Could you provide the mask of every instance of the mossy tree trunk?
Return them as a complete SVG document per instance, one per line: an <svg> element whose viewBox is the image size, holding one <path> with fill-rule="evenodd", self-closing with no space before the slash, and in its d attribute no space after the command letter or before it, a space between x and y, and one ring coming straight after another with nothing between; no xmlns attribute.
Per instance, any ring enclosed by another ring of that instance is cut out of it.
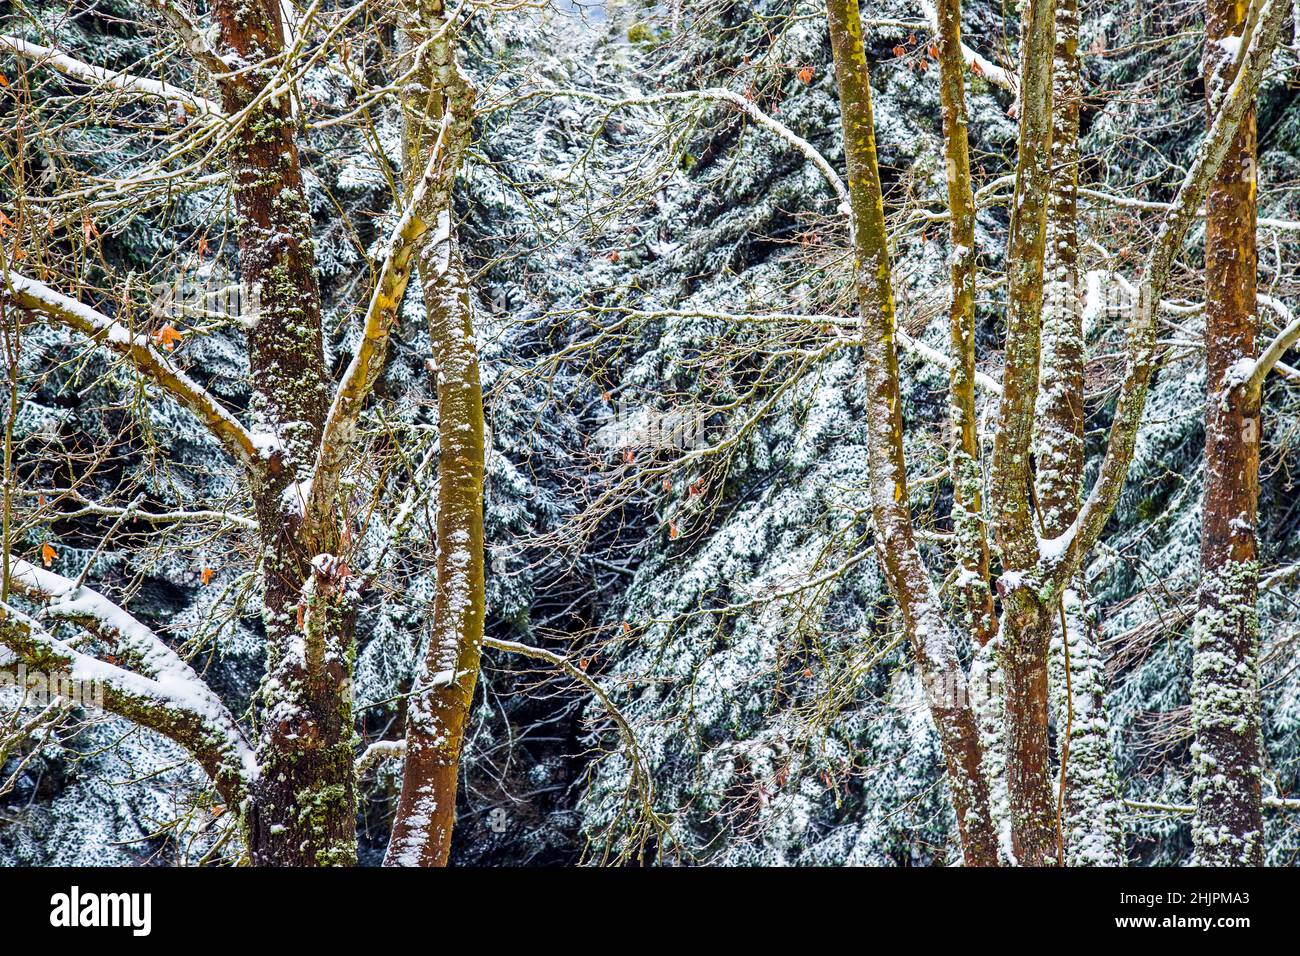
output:
<svg viewBox="0 0 1300 956"><path fill-rule="evenodd" d="M356 851L350 687L352 639L346 601L346 565L331 559L339 538L333 522L308 532L295 490L311 477L328 401L318 289L308 212L288 96L266 98L233 135L229 153L239 237L241 279L258 305L249 333L255 433L264 436L266 459L253 487L261 537L266 655L258 747L259 775L248 812L249 851L255 865L305 865L353 864ZM249 106L268 83L278 82L278 57L285 48L277 0L220 1L214 6L222 53L253 67L220 80L224 108L230 115Z"/></svg>
<svg viewBox="0 0 1300 956"><path fill-rule="evenodd" d="M989 579L989 554L983 511L980 456L975 397L975 371L976 211L970 171L968 125L964 78L966 68L961 48L961 0L940 0L937 6L941 97L951 246L949 324L953 360L949 383L950 473L953 490L953 521L960 572L958 587L964 623L976 647L984 647L996 632L996 621Z"/></svg>
<svg viewBox="0 0 1300 956"><path fill-rule="evenodd" d="M1078 51L1080 24L1078 0L1057 0L1052 102L1051 187L1047 224L1039 390L1034 425L1034 452L1036 501L1042 537L1055 538L1068 532L1078 514L1084 482L1084 426L1085 350L1078 222L1079 134L1082 81ZM1105 675L1095 624L1088 612L1082 573L1058 598L1058 624L1049 651L1049 683L1060 765L1058 804L1060 851L1066 865L1114 866L1123 863L1116 779L1104 701Z"/></svg>
<svg viewBox="0 0 1300 956"><path fill-rule="evenodd" d="M1054 7L1052 0L1028 0L1023 12L1020 58L1019 140L1016 182L1008 244L1008 302L1002 397L999 407L990 476L990 501L994 539L1004 572L998 583L1003 605L1000 657L1005 705L1006 767L1013 854L1021 865L1047 865L1057 862L1058 840L1048 741L1048 648L1055 621L1054 608L1044 601L1038 585L1039 550L1032 506L1032 440L1035 404L1038 392L1047 208L1050 197Z"/></svg>
<svg viewBox="0 0 1300 956"><path fill-rule="evenodd" d="M961 625L969 635L974 652L970 676L971 696L982 746L981 770L990 792L990 811L1000 844L1007 844L1008 825L1001 678L998 668L997 622L990 582L990 566L975 392L976 211L969 157L968 113L965 98L965 62L962 50L960 0L939 0L936 11L947 195L950 215L950 275L949 334L953 360L949 378L949 469L953 492L952 521L956 544L958 576L955 586Z"/></svg>
<svg viewBox="0 0 1300 956"><path fill-rule="evenodd" d="M1260 451L1260 393L1243 372L1255 356L1258 324L1256 300L1256 125L1253 107L1243 119L1225 159L1212 182L1206 202L1206 347L1205 476L1199 608L1193 631L1194 647L1192 697L1196 812L1193 831L1197 862L1207 865L1263 865L1261 797L1261 737L1259 711L1256 521ZM1234 45L1221 41L1241 35L1248 6L1245 0L1207 0L1205 58L1207 103L1211 120L1235 71Z"/></svg>
<svg viewBox="0 0 1300 956"><path fill-rule="evenodd" d="M990 815L987 786L981 772L981 749L977 727L953 635L915 543L908 501L895 335L894 298L874 135L869 78L857 0L827 0L827 14L840 100L853 236L855 281L864 337L863 359L869 405L867 424L871 507L889 588L902 613L903 624L915 656L943 752L966 865L997 865L996 841Z"/></svg>
<svg viewBox="0 0 1300 956"><path fill-rule="evenodd" d="M426 654L407 708L405 773L385 865L444 866L449 858L464 735L477 681L485 612L483 490L485 467L484 419L478 355L470 293L452 226L451 193L458 167L471 135L474 91L456 63L454 33L448 29L428 49L406 103L405 148L408 173L424 168L432 153L439 150L437 179L417 213L437 225L425 234L416 253L435 361L439 430L436 581L435 604ZM413 49L446 24L441 0L411 4L408 38Z"/></svg>

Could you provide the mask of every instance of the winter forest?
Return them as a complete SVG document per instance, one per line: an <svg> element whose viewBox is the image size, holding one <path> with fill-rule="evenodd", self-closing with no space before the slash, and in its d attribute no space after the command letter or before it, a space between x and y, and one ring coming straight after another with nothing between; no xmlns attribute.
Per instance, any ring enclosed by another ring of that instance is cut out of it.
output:
<svg viewBox="0 0 1300 956"><path fill-rule="evenodd" d="M0 864L7 866L1291 866L1300 853L1300 3L1273 0L0 0Z"/></svg>

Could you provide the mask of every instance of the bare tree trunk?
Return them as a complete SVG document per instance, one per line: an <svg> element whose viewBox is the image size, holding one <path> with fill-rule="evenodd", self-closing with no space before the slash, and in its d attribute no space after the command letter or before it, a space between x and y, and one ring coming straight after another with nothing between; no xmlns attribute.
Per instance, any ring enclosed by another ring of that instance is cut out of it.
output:
<svg viewBox="0 0 1300 956"><path fill-rule="evenodd" d="M942 746L966 865L996 866L997 848L988 806L988 788L980 771L981 755L979 737L953 635L916 546L908 507L895 336L894 302L875 143L868 70L864 52L857 0L827 0L827 15L839 90L855 256L855 278L865 340L864 363L870 409L867 424L872 509L889 587L901 611Z"/></svg>
<svg viewBox="0 0 1300 956"><path fill-rule="evenodd" d="M1078 231L1079 128L1082 87L1077 45L1080 26L1077 0L1057 0L1053 84L1052 176L1047 225L1040 379L1034 426L1036 500L1043 538L1054 538L1066 533L1077 516L1083 493L1085 353ZM1104 709L1104 668L1095 627L1088 615L1082 575L1058 600L1059 626L1049 648L1049 688L1056 719L1060 774L1058 801L1060 856L1067 865L1116 866L1123 862L1109 724Z"/></svg>
<svg viewBox="0 0 1300 956"><path fill-rule="evenodd" d="M1054 4L1052 0L1029 0L1023 12L1020 85L1020 131L1015 195L1007 254L1009 292L1003 388L993 452L990 487L994 537L1004 570L998 584L1003 604L1001 661L1006 715L1007 780L1011 817L1013 853L1021 865L1050 865L1057 860L1056 813L1049 762L1047 657L1055 616L1040 594L1038 575L1039 548L1032 512L1032 440L1035 400L1038 393L1046 219L1050 188Z"/></svg>
<svg viewBox="0 0 1300 956"><path fill-rule="evenodd" d="M436 588L434 612L426 656L409 704L403 784L385 865L444 866L449 858L464 734L478 675L485 611L483 489L485 466L484 420L478 357L468 283L453 234L450 203L456 170L471 133L474 92L456 64L454 38L449 32L432 45L418 76L418 91L408 105L406 144L408 171L421 168L432 150L442 150L448 164L420 213L438 224L422 238L417 255L436 367L439 428ZM417 30L411 30L412 47L445 23L440 1L423 3Z"/></svg>
<svg viewBox="0 0 1300 956"><path fill-rule="evenodd" d="M1253 106L1246 115L1206 197L1206 482L1202 529L1200 605L1195 623L1192 697L1196 812L1193 831L1197 862L1208 865L1263 865L1261 798L1261 737L1259 715L1256 521L1260 448L1260 393L1241 371L1254 359L1258 324L1256 300L1256 126ZM1241 35L1248 5L1244 0L1208 0L1205 59L1208 108L1211 120L1235 71L1235 45L1221 41Z"/></svg>
<svg viewBox="0 0 1300 956"><path fill-rule="evenodd" d="M341 601L346 568L328 560L312 571L316 555L331 555L337 544L337 527L327 524L322 539L304 534L301 484L310 477L328 401L310 215L305 198L288 96L267 98L235 132L230 147L242 280L259 305L249 336L255 434L265 436L266 461L253 490L262 538L267 666L258 754L260 769L249 815L250 851L255 864L286 865L353 864L356 851L350 691L352 648L348 614ZM277 0L254 0L239 4L223 0L215 5L222 51L253 67L220 80L225 110L231 115L248 106L268 83L275 83L284 44Z"/></svg>

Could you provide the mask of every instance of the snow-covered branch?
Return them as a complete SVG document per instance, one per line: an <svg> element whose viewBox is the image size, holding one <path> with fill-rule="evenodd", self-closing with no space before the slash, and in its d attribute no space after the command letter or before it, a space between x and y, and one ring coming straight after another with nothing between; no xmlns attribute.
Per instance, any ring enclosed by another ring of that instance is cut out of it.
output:
<svg viewBox="0 0 1300 956"><path fill-rule="evenodd" d="M206 33L202 31L185 10L173 0L144 0L145 4L159 15L198 63L214 74L222 74L230 69L230 65L218 52Z"/></svg>
<svg viewBox="0 0 1300 956"><path fill-rule="evenodd" d="M156 349L147 336L135 334L119 323L90 307L53 289L39 281L11 271L7 275L10 297L18 307L34 312L74 330L111 349L129 360L137 369L198 417L231 454L246 465L260 466L262 458L258 442L210 393L183 372L176 368Z"/></svg>
<svg viewBox="0 0 1300 956"><path fill-rule="evenodd" d="M219 117L225 114L218 103L161 81L112 70L84 62L57 49L8 35L0 35L0 52L7 52L31 60L38 66L45 66L71 77L142 96L155 97L180 106L184 111L193 115Z"/></svg>
<svg viewBox="0 0 1300 956"><path fill-rule="evenodd" d="M1300 319L1293 316L1290 310L1283 302L1267 295L1259 294L1256 299L1276 311L1285 323L1283 328L1269 343L1254 362L1248 386L1251 390L1256 391L1262 388L1265 378L1280 361L1287 351L1300 340Z"/></svg>
<svg viewBox="0 0 1300 956"><path fill-rule="evenodd" d="M385 760L404 757L406 750L406 740L379 740L371 743L355 760L354 767L355 773L358 778L362 776L372 767Z"/></svg>
<svg viewBox="0 0 1300 956"><path fill-rule="evenodd" d="M53 637L37 622L8 604L0 609L0 641L31 668L95 685L102 689L105 708L179 743L204 767L226 800L237 805L258 773L253 751L227 708L188 665L151 630L98 592L18 559L10 558L10 579L15 591L33 600L46 600L45 616L74 621L96 635L135 670L99 659Z"/></svg>
<svg viewBox="0 0 1300 956"><path fill-rule="evenodd" d="M1170 203L1139 199L1131 197L1120 196L1094 188L1080 187L1078 191L1079 195L1095 201L1120 208L1131 208L1152 211L1167 212L1175 207ZM1258 217L1257 226L1262 229L1266 228L1287 232L1300 232L1300 221L1265 217ZM1205 214L1204 209L1198 209L1196 213L1197 217L1203 218Z"/></svg>
<svg viewBox="0 0 1300 956"><path fill-rule="evenodd" d="M48 490L29 492L30 496L39 496L50 499L66 495L79 506L67 511L60 511L50 516L58 520L66 520L86 516L116 517L129 516L132 520L153 524L194 523L223 523L254 530L259 526L256 519L240 514L210 509L177 509L160 512L105 504L89 499L74 489L46 489Z"/></svg>
<svg viewBox="0 0 1300 956"><path fill-rule="evenodd" d="M1123 804L1127 809L1138 812L1157 813L1166 813L1190 815L1196 813L1196 806L1192 804L1180 804L1146 801L1124 800ZM1267 809L1287 811L1300 811L1300 799L1294 798L1263 797L1260 804Z"/></svg>
<svg viewBox="0 0 1300 956"><path fill-rule="evenodd" d="M1017 93L1017 83L1014 73L990 61L972 49L967 44L961 43L961 49L964 61L972 71L998 86L1013 93ZM933 31L937 32L939 27L937 8L932 0L918 0L926 20Z"/></svg>

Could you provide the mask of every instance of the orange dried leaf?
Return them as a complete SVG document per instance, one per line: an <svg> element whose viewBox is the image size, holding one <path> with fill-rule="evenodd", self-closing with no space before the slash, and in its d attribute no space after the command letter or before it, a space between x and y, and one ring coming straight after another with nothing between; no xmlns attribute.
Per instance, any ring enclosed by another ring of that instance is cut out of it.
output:
<svg viewBox="0 0 1300 956"><path fill-rule="evenodd" d="M897 45L892 48L892 52L895 57L902 57L906 55L907 51L905 47L901 45Z"/></svg>
<svg viewBox="0 0 1300 956"><path fill-rule="evenodd" d="M814 77L814 69L810 66L805 66L798 71L798 79L806 85L810 83Z"/></svg>
<svg viewBox="0 0 1300 956"><path fill-rule="evenodd" d="M201 571L201 582L203 586L207 586L210 582L214 574L214 570L212 568L204 566Z"/></svg>
<svg viewBox="0 0 1300 956"><path fill-rule="evenodd" d="M155 343L170 352L174 349L175 345L183 339L183 334L169 324L165 324L159 331L154 334L154 339Z"/></svg>
<svg viewBox="0 0 1300 956"><path fill-rule="evenodd" d="M49 568L57 556L57 551L49 542L45 542L42 546L41 551L42 561L45 568Z"/></svg>

